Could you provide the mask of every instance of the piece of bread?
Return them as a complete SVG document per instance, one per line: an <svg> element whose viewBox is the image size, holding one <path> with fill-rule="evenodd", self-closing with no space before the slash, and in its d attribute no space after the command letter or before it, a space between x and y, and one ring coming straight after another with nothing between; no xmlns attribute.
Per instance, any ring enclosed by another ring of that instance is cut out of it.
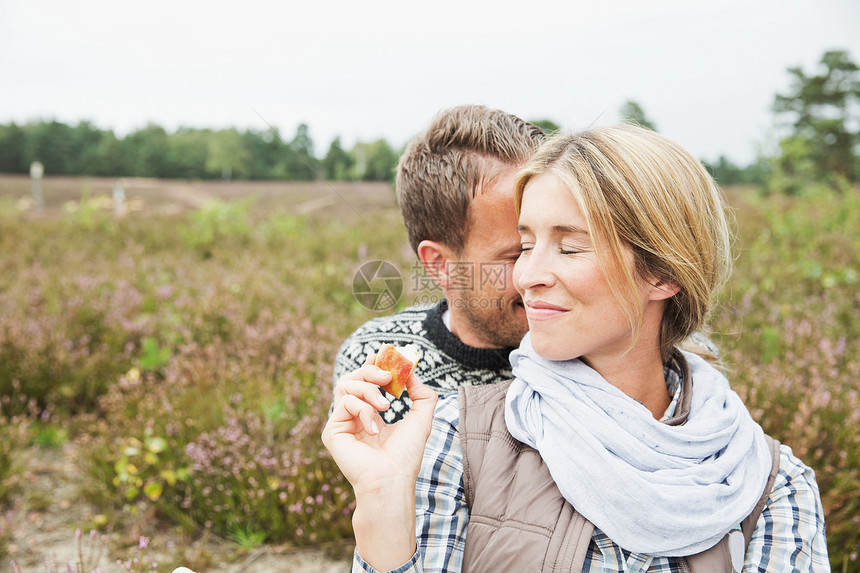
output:
<svg viewBox="0 0 860 573"><path fill-rule="evenodd" d="M420 351L416 345L411 344L399 348L391 344L383 344L375 358L374 365L391 373L392 379L390 383L382 388L388 393L398 399L401 397L407 381L411 375L420 357Z"/></svg>

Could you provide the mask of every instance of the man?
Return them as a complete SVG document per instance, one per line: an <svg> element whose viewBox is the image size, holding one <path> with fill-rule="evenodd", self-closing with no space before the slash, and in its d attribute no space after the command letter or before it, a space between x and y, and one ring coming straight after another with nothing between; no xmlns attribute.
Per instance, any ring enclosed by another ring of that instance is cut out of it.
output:
<svg viewBox="0 0 860 573"><path fill-rule="evenodd" d="M464 105L439 112L426 131L411 142L401 158L397 169L396 191L411 245L428 276L443 290L445 298L431 307L412 307L394 315L375 319L364 324L343 343L335 362L334 379L360 367L369 353L377 351L381 343L416 344L423 353L414 373L440 394L455 391L459 385L485 384L511 379L509 355L529 329L522 302L512 285L511 272L520 250L513 199L515 173L545 138L540 129L510 114L476 105ZM401 419L411 404L406 394L382 414L388 424Z"/></svg>

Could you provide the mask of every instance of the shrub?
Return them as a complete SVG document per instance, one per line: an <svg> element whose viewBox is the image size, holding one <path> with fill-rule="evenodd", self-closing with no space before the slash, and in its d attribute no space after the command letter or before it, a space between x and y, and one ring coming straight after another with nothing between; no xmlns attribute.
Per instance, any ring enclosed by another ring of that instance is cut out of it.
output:
<svg viewBox="0 0 860 573"><path fill-rule="evenodd" d="M355 214L329 219L275 211L254 216L250 202L212 204L188 216L150 214L114 220L95 209L99 202L87 198L86 207L30 219L6 212L0 246L9 256L0 261L0 393L6 396L18 387L22 400L7 403L8 415L48 416L35 439L51 444L69 438L86 445L90 482L86 493L101 506L137 513L153 507L161 515L193 529L202 526L244 544L272 541L311 543L350 535L351 492L318 438L330 403L332 358L342 338L370 315L348 292L357 259L370 250L380 258L404 257L405 235L393 210L375 214L370 234ZM205 460L236 460L227 475Z"/></svg>
<svg viewBox="0 0 860 573"><path fill-rule="evenodd" d="M20 482L14 463L18 449L33 439L52 444L69 438L86 446L92 500L122 512L150 511L191 529L207 528L246 547L264 542L315 543L350 535L351 490L318 440L330 401L331 363L339 343L372 314L351 297L352 275L363 261L385 258L407 273L415 271L398 212L390 203L302 217L274 208L255 212L253 203L222 203L187 216L149 212L115 220L91 209L31 219L0 203L0 394L0 504ZM828 542L834 570L856 569L860 537L860 433L858 396L860 375L860 199L856 192L835 193L806 188L792 196L731 192L740 234L736 271L714 316L714 335L730 368L732 383L770 434L789 445L816 473L827 518ZM422 281L404 275L407 289ZM68 428L68 438L55 429Z"/></svg>
<svg viewBox="0 0 860 573"><path fill-rule="evenodd" d="M860 393L860 295L858 289L860 262L860 197L855 193L841 195L820 191L801 193L791 198L771 196L766 200L752 193L731 197L737 213L740 238L740 253L732 282L714 322L718 342L731 369L731 381L767 432L792 448L796 455L815 470L825 512L830 556L833 570L856 569L860 539Z"/></svg>
<svg viewBox="0 0 860 573"><path fill-rule="evenodd" d="M247 324L241 311L225 316L224 333L204 344L186 343L172 356L169 366L159 373L131 369L99 402L108 428L131 427L131 433L100 437L92 455L93 474L114 493L111 497L131 510L151 504L176 521L197 524L240 542L254 539L301 544L342 538L350 533L351 491L319 441L331 396L332 335L293 314L275 315L263 311L255 321Z"/></svg>
<svg viewBox="0 0 860 573"><path fill-rule="evenodd" d="M32 411L36 408L34 403L27 404L27 399L20 391L18 385L14 385L13 392L0 396L0 523L5 516L5 510L15 492L21 484L21 468L19 455L27 445L32 416L25 414L10 414L11 411L20 412ZM2 549L2 543L4 526L0 524L0 549Z"/></svg>

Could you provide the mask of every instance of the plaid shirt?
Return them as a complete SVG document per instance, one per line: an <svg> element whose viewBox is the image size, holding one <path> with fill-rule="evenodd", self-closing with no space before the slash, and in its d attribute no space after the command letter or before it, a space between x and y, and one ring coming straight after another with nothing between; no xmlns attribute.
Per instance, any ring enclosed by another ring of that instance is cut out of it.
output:
<svg viewBox="0 0 860 573"><path fill-rule="evenodd" d="M469 513L465 500L462 453L457 429L459 421L459 406L456 394L450 394L439 401L416 487L416 525L418 548L410 561L391 573L456 573L461 571ZM746 553L743 573L764 572L830 572L824 527L824 516L814 472L793 455L789 446L781 445L780 468L767 504L762 513ZM678 558L662 557L627 552L619 547L596 527L581 571L589 573L612 572L636 573L640 572L675 573L681 571ZM680 385L678 373L667 369L667 385L673 399L663 418L672 417L676 408ZM356 550L352 569L353 573L378 573L364 562Z"/></svg>

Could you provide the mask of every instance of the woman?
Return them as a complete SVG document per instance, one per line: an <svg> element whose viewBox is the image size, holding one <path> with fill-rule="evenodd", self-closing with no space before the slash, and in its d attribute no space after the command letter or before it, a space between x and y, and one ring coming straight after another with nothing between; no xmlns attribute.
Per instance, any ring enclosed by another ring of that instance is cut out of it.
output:
<svg viewBox="0 0 860 573"><path fill-rule="evenodd" d="M730 235L720 191L698 161L667 138L638 127L597 128L546 142L521 172L515 189L523 251L514 268L513 280L526 305L530 331L512 358L515 379L509 384L463 389L440 400L415 378L408 385L413 411L397 425L384 427L377 411L387 407L376 386L388 383L388 375L369 363L338 382L335 408L323 434L323 441L356 491L354 571L685 571L722 551L722 566L700 565L704 570L829 571L821 505L813 472L782 445L772 460L767 439L720 372L696 355L678 350L675 345L704 325L715 293L730 271ZM742 521L748 521L745 540L738 529Z"/></svg>

